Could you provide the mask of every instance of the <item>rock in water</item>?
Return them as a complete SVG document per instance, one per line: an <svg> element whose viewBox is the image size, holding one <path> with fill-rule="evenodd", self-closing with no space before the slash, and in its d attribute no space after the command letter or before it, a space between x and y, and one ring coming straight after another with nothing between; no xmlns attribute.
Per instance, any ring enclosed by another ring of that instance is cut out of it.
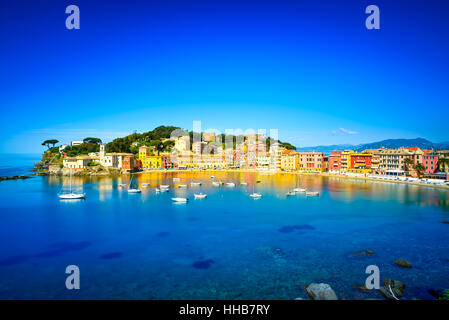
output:
<svg viewBox="0 0 449 320"><path fill-rule="evenodd" d="M403 268L412 268L412 264L408 261L403 259L398 259L394 261L396 265L397 265Z"/></svg>
<svg viewBox="0 0 449 320"><path fill-rule="evenodd" d="M322 283L316 284L318 283L311 283L306 289L307 292L310 297L315 300L338 300L338 298L334 291L332 289L328 284Z"/></svg>
<svg viewBox="0 0 449 320"><path fill-rule="evenodd" d="M380 293L388 299L392 300L396 300L401 298L403 294L404 288L405 290L405 285L403 282L395 280L389 279L384 279L383 283L383 287L379 288Z"/></svg>

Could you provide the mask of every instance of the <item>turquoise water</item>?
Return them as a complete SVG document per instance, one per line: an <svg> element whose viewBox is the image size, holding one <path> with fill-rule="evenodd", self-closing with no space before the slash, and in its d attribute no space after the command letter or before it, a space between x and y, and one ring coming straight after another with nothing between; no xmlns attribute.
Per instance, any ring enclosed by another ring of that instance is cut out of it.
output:
<svg viewBox="0 0 449 320"><path fill-rule="evenodd" d="M213 172L197 175L182 173L138 175L138 183L151 183L151 188L142 188L142 194L129 194L117 187L119 183L126 183L129 178L75 178L74 183L82 186L88 197L83 201L59 201L56 194L68 184L67 179L42 177L0 183L0 298L5 299L292 299L306 296L304 286L312 282L328 282L341 299L359 299L382 298L376 291L366 293L353 288L353 284L365 284L365 267L372 264L379 266L382 278L390 278L406 282L405 299L419 298L432 299L428 289L449 288L449 224L440 223L449 219L449 194L447 190L382 182L375 182L283 174L267 175ZM181 177L181 182L202 181L202 186L156 194L154 188L160 184L171 184L174 176ZM65 289L65 267L72 264L79 266L81 275L81 290ZM284 196L288 189L298 186L321 192L319 197L307 197L301 194L291 197ZM211 174L224 181L237 182L236 188L211 186ZM403 269L393 264L397 258L404 258L413 264L413 269ZM173 195L190 197L188 204L173 204L170 199ZM206 199L194 200L193 193L199 190L209 195ZM363 250L374 250L374 256L352 255ZM247 195L254 191L264 194L261 199L254 200ZM247 181L249 186L239 186L240 181Z"/></svg>

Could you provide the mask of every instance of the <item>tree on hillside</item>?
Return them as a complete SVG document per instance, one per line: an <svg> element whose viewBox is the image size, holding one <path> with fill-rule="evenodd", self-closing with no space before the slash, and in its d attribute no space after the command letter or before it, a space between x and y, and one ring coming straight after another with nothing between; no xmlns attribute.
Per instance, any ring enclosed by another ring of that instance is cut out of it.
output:
<svg viewBox="0 0 449 320"><path fill-rule="evenodd" d="M40 145L44 146L48 146L47 147L49 150L51 145L51 147L54 147L59 141L55 139L49 139L51 140L46 140Z"/></svg>
<svg viewBox="0 0 449 320"><path fill-rule="evenodd" d="M159 153L164 147L164 146L161 140L152 140L149 144L157 150L158 154L159 154Z"/></svg>
<svg viewBox="0 0 449 320"><path fill-rule="evenodd" d="M102 140L98 138L90 137L88 137L84 139L83 142L86 143L90 143L101 144L102 142Z"/></svg>

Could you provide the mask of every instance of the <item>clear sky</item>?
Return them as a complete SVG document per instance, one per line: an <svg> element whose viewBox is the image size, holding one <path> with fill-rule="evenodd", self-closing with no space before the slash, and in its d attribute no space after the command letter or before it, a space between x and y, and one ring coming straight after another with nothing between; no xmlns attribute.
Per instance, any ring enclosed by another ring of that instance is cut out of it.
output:
<svg viewBox="0 0 449 320"><path fill-rule="evenodd" d="M362 143L391 138L408 138L423 137L436 142L448 141L449 97L449 1L350 0L338 1L311 0L307 1L190 0L126 1L100 0L40 1L4 0L0 3L0 105L1 111L0 152L40 152L42 140L54 138L66 143L93 135L108 141L136 130L141 133L162 124L192 129L192 121L201 120L204 128L278 129L281 140L289 141L298 147L329 144ZM66 5L75 4L80 8L80 30L65 29ZM380 7L380 30L367 30L365 9L371 3Z"/></svg>

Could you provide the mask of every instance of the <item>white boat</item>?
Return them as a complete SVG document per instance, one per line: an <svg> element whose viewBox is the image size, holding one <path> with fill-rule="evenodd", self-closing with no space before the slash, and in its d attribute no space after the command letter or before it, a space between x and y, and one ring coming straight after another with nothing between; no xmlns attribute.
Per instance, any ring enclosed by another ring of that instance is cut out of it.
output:
<svg viewBox="0 0 449 320"><path fill-rule="evenodd" d="M181 184L177 186L179 187L177 188L187 188L187 185L183 184Z"/></svg>
<svg viewBox="0 0 449 320"><path fill-rule="evenodd" d="M249 195L251 197L255 199L263 197L262 196L262 195L258 193L253 193Z"/></svg>
<svg viewBox="0 0 449 320"><path fill-rule="evenodd" d="M160 191L163 192L168 192L171 190L168 188L161 188Z"/></svg>
<svg viewBox="0 0 449 320"><path fill-rule="evenodd" d="M235 183L229 182L225 184L227 185L225 186L234 187L235 187Z"/></svg>
<svg viewBox="0 0 449 320"><path fill-rule="evenodd" d="M85 193L70 193L68 194L62 194L58 195L59 198L64 200L68 200L83 199L85 198Z"/></svg>
<svg viewBox="0 0 449 320"><path fill-rule="evenodd" d="M289 193L288 191L286 195L289 196L293 196L297 194L293 191L289 191Z"/></svg>
<svg viewBox="0 0 449 320"><path fill-rule="evenodd" d="M292 190L295 192L306 192L307 189L303 188L296 188Z"/></svg>
<svg viewBox="0 0 449 320"><path fill-rule="evenodd" d="M210 178L213 179L216 177L212 175Z"/></svg>
<svg viewBox="0 0 449 320"><path fill-rule="evenodd" d="M119 187L122 188L127 186L127 184L125 184L121 183L123 184L118 184Z"/></svg>
<svg viewBox="0 0 449 320"><path fill-rule="evenodd" d="M310 196L318 196L319 194L319 192L314 192L310 191L305 193L307 194L305 195Z"/></svg>
<svg viewBox="0 0 449 320"><path fill-rule="evenodd" d="M242 182L239 184L243 185L247 185L247 182Z"/></svg>
<svg viewBox="0 0 449 320"><path fill-rule="evenodd" d="M70 168L70 189L69 193L62 194L58 194L58 197L61 199L65 200L69 200L84 199L85 197L85 193L77 193L72 191L72 171Z"/></svg>
<svg viewBox="0 0 449 320"><path fill-rule="evenodd" d="M160 185L160 189L167 189L171 187L168 185Z"/></svg>
<svg viewBox="0 0 449 320"><path fill-rule="evenodd" d="M201 194L194 194L194 198L197 199L202 199L207 197L207 194L199 193Z"/></svg>
<svg viewBox="0 0 449 320"><path fill-rule="evenodd" d="M188 201L188 199L186 198L177 197L170 199L175 202L180 202L184 203Z"/></svg>
<svg viewBox="0 0 449 320"><path fill-rule="evenodd" d="M201 182L191 182L191 186L201 186Z"/></svg>
<svg viewBox="0 0 449 320"><path fill-rule="evenodd" d="M141 191L137 186L135 187L132 186L133 178L135 177L132 177L130 181L129 186L127 192L130 193L140 193Z"/></svg>
<svg viewBox="0 0 449 320"><path fill-rule="evenodd" d="M156 193L160 193L160 189L158 188L156 188L155 191Z"/></svg>
<svg viewBox="0 0 449 320"><path fill-rule="evenodd" d="M215 186L220 186L220 183L218 182L214 182L216 181L212 182L212 185Z"/></svg>

